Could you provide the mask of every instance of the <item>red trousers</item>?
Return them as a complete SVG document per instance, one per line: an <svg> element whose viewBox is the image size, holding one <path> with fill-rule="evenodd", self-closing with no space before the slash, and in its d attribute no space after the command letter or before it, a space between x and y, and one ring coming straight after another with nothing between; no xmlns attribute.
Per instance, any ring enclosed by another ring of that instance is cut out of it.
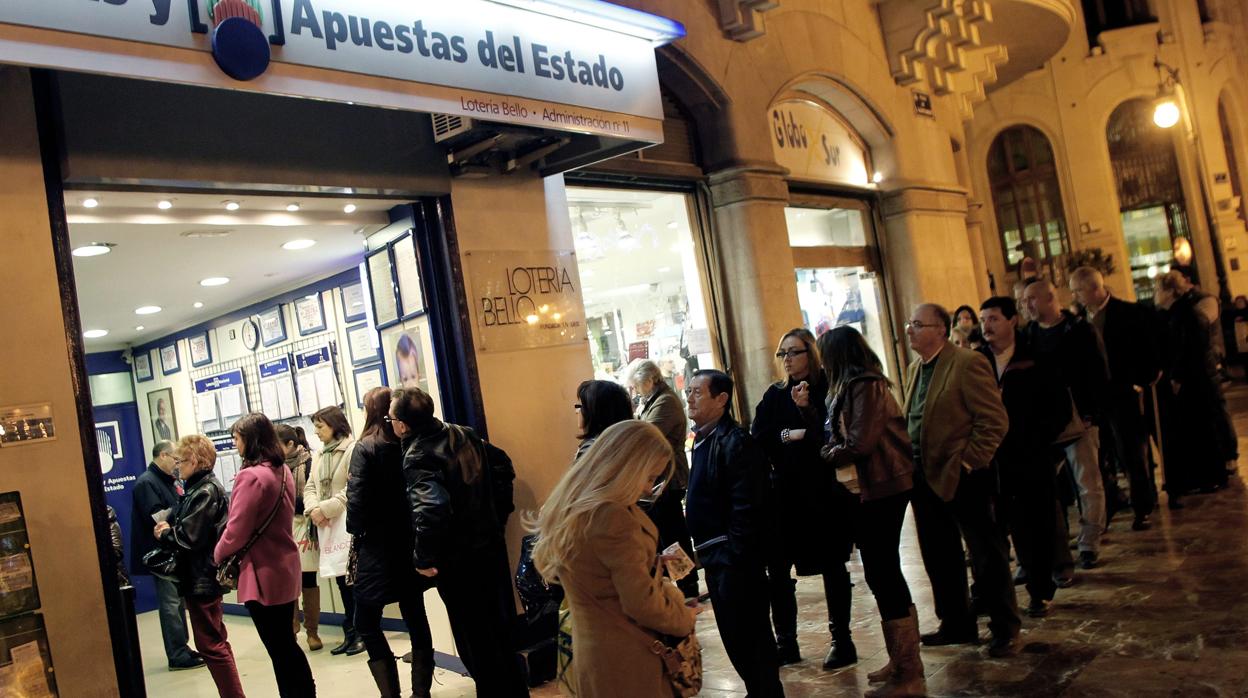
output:
<svg viewBox="0 0 1248 698"><path fill-rule="evenodd" d="M197 650L203 658L222 698L245 698L222 616L222 598L192 596L185 599L194 641Z"/></svg>

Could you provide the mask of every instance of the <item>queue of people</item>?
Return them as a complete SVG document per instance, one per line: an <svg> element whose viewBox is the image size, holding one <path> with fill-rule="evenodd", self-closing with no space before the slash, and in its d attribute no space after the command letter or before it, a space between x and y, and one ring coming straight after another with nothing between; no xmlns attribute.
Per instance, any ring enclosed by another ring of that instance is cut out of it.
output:
<svg viewBox="0 0 1248 698"><path fill-rule="evenodd" d="M915 358L902 382L893 383L864 337L847 325L815 335L801 327L783 334L775 351L780 380L767 389L747 429L731 413L736 385L727 373L709 368L692 373L682 401L651 361L635 361L621 381L587 380L576 391L580 446L573 461L529 526L537 534L532 560L546 581L563 589L571 615L572 684L577 696L656 696L670 693L707 599L728 658L751 696L784 696L779 667L800 662L794 573L822 576L829 632L825 671L856 665L848 561L856 547L881 620L888 661L868 674L871 696L924 696L927 686L921 647L980 643L978 616L988 616L988 657L1017 654L1023 617L1047 617L1060 588L1071 584L1072 548L1083 570L1101 565L1101 540L1117 507L1130 506L1133 531L1147 530L1158 499L1149 439L1157 439L1169 507L1179 509L1186 494L1225 487L1236 441L1218 379L1219 359L1199 291L1176 270L1157 278L1160 312L1113 297L1098 271L1081 267L1069 279L1080 312L1062 309L1057 287L1040 276L1023 280L1015 298L997 296L950 313L935 303L917 305L904 329ZM297 640L300 596L309 651L319 649L316 559L295 543L342 516L353 539L353 569L336 580L347 608L341 654L364 653L381 696L400 696L398 665L380 626L382 607L397 602L412 642L412 696L430 696L434 653L422 595L435 587L447 608L458 651L482 696L528 696L526 678L510 634L515 614L503 531L513 507L511 460L469 429L435 419L432 398L419 389L375 388L364 397L366 424L357 443L340 408L321 410L312 420L324 448L314 458L301 432L252 413L231 430L244 463L230 502L212 473L213 445L200 435L158 445L142 488L144 516L172 503L172 513L140 544L179 552L177 575L161 600L170 664L205 662L222 696L244 695L221 617L220 566L240 556L238 590L271 659L282 696L315 696L314 678ZM911 507L938 625L923 634L898 549L906 508ZM189 611L198 654L177 654L179 604ZM680 558L694 559L707 588L701 595L697 573L672 574ZM1063 489L1069 489L1078 521L1072 537ZM1118 470L1126 476L1128 503L1119 503ZM1016 586L1028 593L1021 611Z"/></svg>

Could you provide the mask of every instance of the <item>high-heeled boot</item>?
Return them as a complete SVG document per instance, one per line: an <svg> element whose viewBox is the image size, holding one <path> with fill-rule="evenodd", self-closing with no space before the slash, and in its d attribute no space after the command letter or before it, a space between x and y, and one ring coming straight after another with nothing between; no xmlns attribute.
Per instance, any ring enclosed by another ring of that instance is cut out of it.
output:
<svg viewBox="0 0 1248 698"><path fill-rule="evenodd" d="M304 625L307 632L307 642L310 651L316 651L323 648L323 643L318 634L319 628L320 604L320 588L309 588L302 590Z"/></svg>
<svg viewBox="0 0 1248 698"><path fill-rule="evenodd" d="M412 689L411 698L431 698L431 689L435 667L434 660L434 653L432 647L421 650L413 650L411 667Z"/></svg>

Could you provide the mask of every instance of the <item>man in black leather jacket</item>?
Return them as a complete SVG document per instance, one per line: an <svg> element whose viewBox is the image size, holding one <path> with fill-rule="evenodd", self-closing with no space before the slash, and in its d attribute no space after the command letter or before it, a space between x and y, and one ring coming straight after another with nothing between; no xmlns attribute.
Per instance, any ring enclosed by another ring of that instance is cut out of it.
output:
<svg viewBox="0 0 1248 698"><path fill-rule="evenodd" d="M731 663L741 677L750 696L766 698L785 695L778 674L779 661L770 621L764 546L771 544L766 528L769 469L762 448L727 412L733 389L733 380L721 371L703 370L695 372L687 390L688 412L696 431L693 458L686 502L686 517L697 556L704 569L718 628Z"/></svg>
<svg viewBox="0 0 1248 698"><path fill-rule="evenodd" d="M528 696L526 683L510 637L516 615L502 524L508 511L500 512L499 493L505 489L491 464L485 445L472 429L442 422L433 416L433 399L418 388L402 388L393 392L389 420L402 442L404 473L415 538L412 562L419 574L433 579L446 607L457 649L482 698Z"/></svg>

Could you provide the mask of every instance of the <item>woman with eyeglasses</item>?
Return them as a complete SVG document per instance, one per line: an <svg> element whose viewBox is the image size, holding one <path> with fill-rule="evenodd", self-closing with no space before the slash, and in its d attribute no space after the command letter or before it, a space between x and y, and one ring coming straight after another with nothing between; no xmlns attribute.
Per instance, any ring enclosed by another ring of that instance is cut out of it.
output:
<svg viewBox="0 0 1248 698"><path fill-rule="evenodd" d="M167 521L157 524L153 532L158 545L177 553L178 592L185 600L195 644L207 667L222 698L243 698L244 694L223 619L222 599L224 590L216 581L217 567L213 559L213 553L228 516L228 501L225 489L213 473L216 460L216 451L211 441L199 434L182 437L174 450L174 461L184 482L185 493Z"/></svg>
<svg viewBox="0 0 1248 698"><path fill-rule="evenodd" d="M829 671L856 663L857 655L850 631L852 586L846 566L852 551L855 498L840 484L819 457L823 439L821 426L826 414L825 400L828 389L814 335L804 328L795 328L782 336L775 356L786 378L769 387L755 411L751 432L763 447L773 467L774 508L778 515L779 533L768 568L773 622L781 665L801 662L797 638L796 583L789 574L795 565L799 576L822 574L827 605L831 643L822 666Z"/></svg>
<svg viewBox="0 0 1248 698"><path fill-rule="evenodd" d="M412 564L414 536L402 464L403 452L388 415L392 400L391 389L377 386L363 397L366 416L365 426L352 457L347 485L347 529L354 536L358 557L354 589L356 608L356 627L368 653L368 665L382 698L399 698L400 684L396 661L381 627L382 613L385 605L397 603L411 640L412 652L412 697L429 698L433 676L433 646L422 594L434 585L429 579L417 574Z"/></svg>
<svg viewBox="0 0 1248 698"><path fill-rule="evenodd" d="M882 364L860 333L850 327L838 327L819 337L818 346L830 394L826 423L827 439L820 456L861 500L857 513L857 541L866 579L880 611L889 661L885 667L868 675L870 682L887 682L880 689L866 693L870 696L925 695L925 678L920 656L917 617L899 559L899 539L914 477L912 446L902 411L890 390L890 382L883 374Z"/></svg>
<svg viewBox="0 0 1248 698"><path fill-rule="evenodd" d="M696 611L684 605L682 593L664 577L656 549L659 531L635 502L654 493L654 482L667 480L672 467L670 445L656 426L637 420L627 420L603 430L579 460L575 461L548 497L533 528L539 537L532 555L537 568L548 582L563 585L572 616L572 671L575 696L655 696L672 695L660 658L649 649L658 636L687 637L695 628Z"/></svg>
<svg viewBox="0 0 1248 698"><path fill-rule="evenodd" d="M581 383L577 390L577 402L574 406L578 414L580 433L578 437L580 441L576 454L576 459L580 458L607 428L619 422L634 419L632 401L624 387L611 381L599 380L589 380Z"/></svg>

